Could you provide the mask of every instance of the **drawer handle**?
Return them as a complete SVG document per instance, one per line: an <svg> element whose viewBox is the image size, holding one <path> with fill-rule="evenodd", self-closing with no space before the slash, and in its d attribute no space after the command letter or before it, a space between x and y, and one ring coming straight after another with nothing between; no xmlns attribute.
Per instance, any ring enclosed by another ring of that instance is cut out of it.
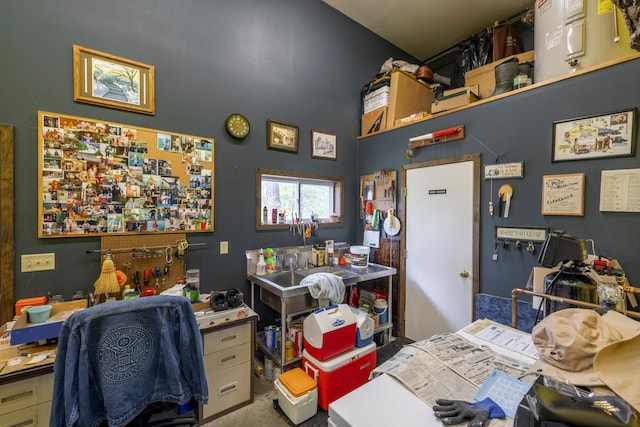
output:
<svg viewBox="0 0 640 427"><path fill-rule="evenodd" d="M221 396L228 393L235 391L237 388L237 382L234 382L234 383L224 386L220 387L219 391L219 395Z"/></svg>
<svg viewBox="0 0 640 427"><path fill-rule="evenodd" d="M8 427L21 427L32 426L37 425L37 422L35 418L31 418L31 419L23 421L20 422L15 424L12 424Z"/></svg>
<svg viewBox="0 0 640 427"><path fill-rule="evenodd" d="M232 361L232 360L236 359L236 355L234 354L220 359L220 363L222 364L226 362Z"/></svg>
<svg viewBox="0 0 640 427"><path fill-rule="evenodd" d="M226 336L227 337L222 337L220 341L222 342L231 341L237 339L237 335L235 333L234 335Z"/></svg>
<svg viewBox="0 0 640 427"><path fill-rule="evenodd" d="M9 396L3 397L0 401L1 404L3 404L30 397L33 396L34 392L33 390L29 390L27 391Z"/></svg>

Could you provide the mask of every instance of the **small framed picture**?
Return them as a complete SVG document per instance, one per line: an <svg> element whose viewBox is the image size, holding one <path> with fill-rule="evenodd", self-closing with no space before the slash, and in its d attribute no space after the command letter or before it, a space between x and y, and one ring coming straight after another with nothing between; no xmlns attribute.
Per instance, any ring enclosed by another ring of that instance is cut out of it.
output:
<svg viewBox="0 0 640 427"><path fill-rule="evenodd" d="M543 176L542 191L542 215L550 215L584 216L584 193L585 173L572 173L574 174L548 175Z"/></svg>
<svg viewBox="0 0 640 427"><path fill-rule="evenodd" d="M553 124L553 137L552 162L633 156L635 152L636 138L636 108L628 110L555 122Z"/></svg>
<svg viewBox="0 0 640 427"><path fill-rule="evenodd" d="M298 153L298 126L269 119L267 123L267 148L270 149Z"/></svg>
<svg viewBox="0 0 640 427"><path fill-rule="evenodd" d="M313 130L311 131L311 154L312 158L335 160L337 159L337 137L335 134Z"/></svg>
<svg viewBox="0 0 640 427"><path fill-rule="evenodd" d="M74 44L73 49L74 90L74 100L81 102L151 115L155 115L154 80L154 67L149 65L79 46Z"/></svg>

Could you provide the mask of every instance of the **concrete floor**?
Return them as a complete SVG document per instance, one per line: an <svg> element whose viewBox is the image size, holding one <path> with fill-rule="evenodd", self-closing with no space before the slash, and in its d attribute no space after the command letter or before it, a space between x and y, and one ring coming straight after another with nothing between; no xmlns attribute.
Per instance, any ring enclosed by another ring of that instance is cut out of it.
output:
<svg viewBox="0 0 640 427"><path fill-rule="evenodd" d="M278 393L272 382L264 377L255 378L254 387L254 402L246 406L202 426L203 427L285 427L295 426L287 417L273 402L278 399ZM401 349L403 345L408 344L410 340L397 338L385 346L378 348L376 356L376 364L379 365L388 359ZM298 427L327 427L328 413L322 409L318 407L318 414L298 425ZM256 364L262 364L262 360L256 360Z"/></svg>
<svg viewBox="0 0 640 427"><path fill-rule="evenodd" d="M263 377L255 379L254 388L254 402L246 406L202 426L203 427L282 427L294 426L280 409L274 408L274 402L278 397L278 393L272 382ZM305 427L327 426L328 413L320 408L318 408L318 414L310 419L298 425Z"/></svg>

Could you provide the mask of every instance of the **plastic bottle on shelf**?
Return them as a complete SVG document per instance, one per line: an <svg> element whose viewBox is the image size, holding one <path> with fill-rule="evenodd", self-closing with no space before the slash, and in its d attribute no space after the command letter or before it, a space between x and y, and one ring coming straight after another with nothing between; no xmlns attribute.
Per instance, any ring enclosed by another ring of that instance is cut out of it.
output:
<svg viewBox="0 0 640 427"><path fill-rule="evenodd" d="M266 273L266 263L264 257L264 253L263 249L260 249L260 253L258 262L257 263L256 271L256 275L265 275Z"/></svg>

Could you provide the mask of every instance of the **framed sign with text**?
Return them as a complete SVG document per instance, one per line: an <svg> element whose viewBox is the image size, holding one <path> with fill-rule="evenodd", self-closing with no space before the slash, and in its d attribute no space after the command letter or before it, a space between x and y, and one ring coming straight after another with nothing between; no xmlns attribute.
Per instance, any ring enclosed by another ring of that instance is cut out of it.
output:
<svg viewBox="0 0 640 427"><path fill-rule="evenodd" d="M584 216L584 191L585 173L574 173L576 174L548 175L543 176L542 191L542 215L549 215Z"/></svg>

